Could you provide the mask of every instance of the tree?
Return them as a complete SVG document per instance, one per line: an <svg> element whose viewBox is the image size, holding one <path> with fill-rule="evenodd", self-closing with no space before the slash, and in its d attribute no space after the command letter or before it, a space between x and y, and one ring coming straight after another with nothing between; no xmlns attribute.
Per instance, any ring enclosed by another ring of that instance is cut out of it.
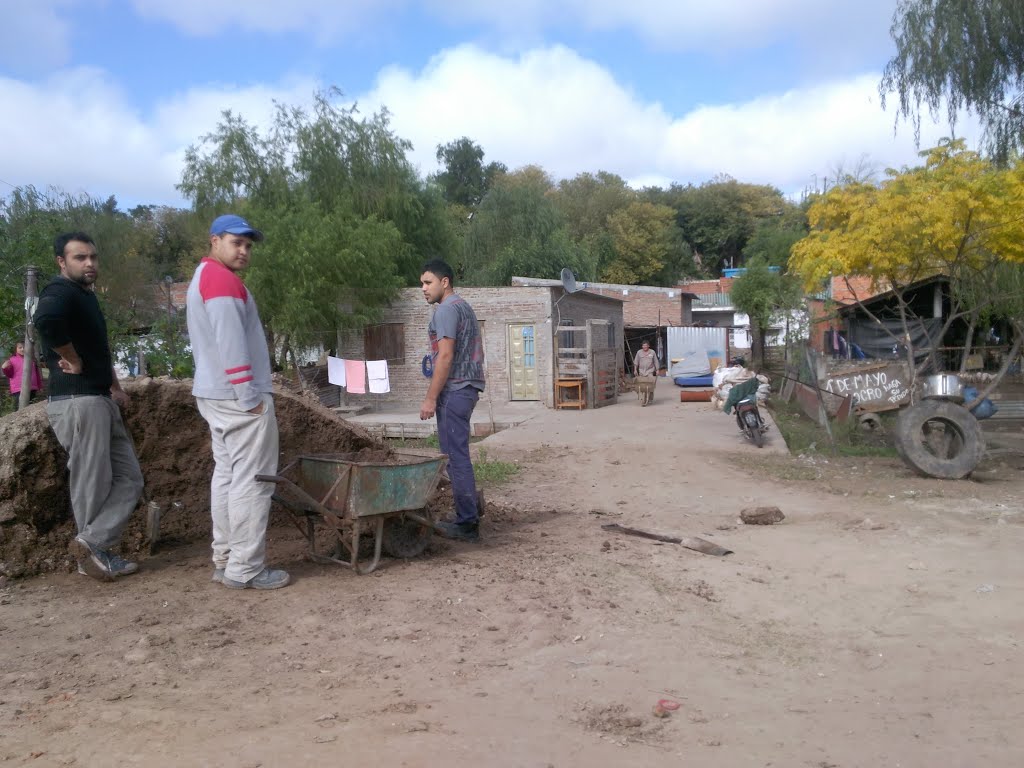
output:
<svg viewBox="0 0 1024 768"><path fill-rule="evenodd" d="M561 181L551 195L552 199L564 218L568 232L575 242L584 243L599 237L607 232L608 218L637 199L637 195L620 176L600 170L597 174L583 173L571 179Z"/></svg>
<svg viewBox="0 0 1024 768"><path fill-rule="evenodd" d="M84 230L95 239L100 253L100 278L97 284L98 297L104 308L112 347L116 348L127 336L152 322L156 307L153 295L157 281L156 270L150 257L148 236L131 217L118 210L116 198L112 196L102 202L85 195L73 195L54 188L43 191L30 186L18 188L0 202L0 273L8 277L0 287L0 344L5 346L24 333L24 290L22 278L26 264L34 264L40 268L40 288L58 272L52 249L53 240L61 231Z"/></svg>
<svg viewBox="0 0 1024 768"><path fill-rule="evenodd" d="M246 276L260 300L262 321L279 366L299 348L334 345L338 330L359 327L378 318L380 310L402 284L415 284L421 264L429 257L454 251L455 242L440 196L418 178L406 155L411 145L391 131L387 110L362 118L354 106L339 106L340 93L333 89L316 95L311 112L279 104L273 126L263 135L242 118L226 112L216 130L188 150L180 188L192 201L196 211L208 217L216 210L234 209L247 215L266 235Z"/></svg>
<svg viewBox="0 0 1024 768"><path fill-rule="evenodd" d="M645 197L652 202L668 205L676 211L676 222L695 259L707 274L716 275L725 267L736 267L742 265L744 248L756 230L759 221L781 215L788 205L779 190L771 186L741 183L724 175L699 186L672 185L668 190L653 189L645 191Z"/></svg>
<svg viewBox="0 0 1024 768"><path fill-rule="evenodd" d="M955 127L958 112L963 109L978 115L985 130L987 147L997 164L1006 164L1014 151L1024 148L1024 4L1017 0L899 0L890 31L898 51L887 64L879 88L884 108L888 94L896 93L898 100L897 120L902 117L910 120L919 140L922 111L937 119L944 105L950 126Z"/></svg>
<svg viewBox="0 0 1024 768"><path fill-rule="evenodd" d="M601 278L608 282L624 284L644 284L651 280L665 269L674 245L673 235L675 214L668 206L636 201L608 216L607 226L614 254L613 261L602 268Z"/></svg>
<svg viewBox="0 0 1024 768"><path fill-rule="evenodd" d="M767 332L780 313L800 307L802 299L799 281L785 274L778 268L772 269L764 257L754 257L747 264L745 271L732 285L730 294L735 307L749 317L752 334L752 363L754 370L761 370L763 366Z"/></svg>
<svg viewBox="0 0 1024 768"><path fill-rule="evenodd" d="M833 275L862 275L871 277L876 284L891 287L899 307L901 335L893 338L900 343L910 338L910 326L917 322L906 300L907 287L929 276L946 275L953 285L954 305L938 335L932 334L931 353L956 319L977 315L984 307L1015 298L1016 283L1000 284L1001 265L1024 263L1024 167L1020 163L1002 169L967 149L961 140L946 140L938 146L920 153L925 164L900 171L889 170L882 185L855 183L832 189L813 204L808 213L811 229L807 237L795 245L789 267L815 290ZM914 350L905 344L912 377L917 368ZM971 283L970 291L957 287Z"/></svg>
<svg viewBox="0 0 1024 768"><path fill-rule="evenodd" d="M582 279L594 279L596 265L589 260L585 251L571 241L560 213L549 196L552 186L550 178L538 167L530 166L500 178L482 201L467 233L463 259L458 269L463 280L473 285L507 285L513 275L557 279L562 268L571 268Z"/></svg>
<svg viewBox="0 0 1024 768"><path fill-rule="evenodd" d="M436 160L443 165L443 170L436 174L434 179L441 187L444 198L448 203L459 205L471 210L479 205L484 196L499 176L507 173L507 167L502 163L494 162L484 165L484 150L467 136L437 147Z"/></svg>
<svg viewBox="0 0 1024 768"><path fill-rule="evenodd" d="M783 268L787 266L792 246L806 236L808 230L806 214L800 207L787 203L778 215L760 220L743 249L743 257L745 264L755 258L761 259L769 265Z"/></svg>

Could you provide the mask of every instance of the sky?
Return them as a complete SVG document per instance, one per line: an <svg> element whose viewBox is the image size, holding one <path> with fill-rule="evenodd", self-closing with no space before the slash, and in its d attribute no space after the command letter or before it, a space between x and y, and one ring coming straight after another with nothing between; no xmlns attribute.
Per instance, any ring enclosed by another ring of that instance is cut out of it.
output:
<svg viewBox="0 0 1024 768"><path fill-rule="evenodd" d="M309 105L317 91L336 86L366 116L386 106L395 132L414 146L409 156L423 176L437 171L436 147L466 135L485 150L485 162L500 161L511 169L538 164L556 180L601 170L618 174L634 186L702 183L723 175L748 183L773 185L793 198L823 185L839 171L893 169L918 163L913 127L897 119L893 103L883 110L877 84L894 48L889 33L896 0L410 0L0 0L0 197L26 184L118 200L123 209L139 204L189 206L178 190L185 151L214 129L227 109L259 127L269 126L275 103ZM920 149L953 134L947 123L924 121ZM977 125L965 116L955 132L977 147Z"/></svg>

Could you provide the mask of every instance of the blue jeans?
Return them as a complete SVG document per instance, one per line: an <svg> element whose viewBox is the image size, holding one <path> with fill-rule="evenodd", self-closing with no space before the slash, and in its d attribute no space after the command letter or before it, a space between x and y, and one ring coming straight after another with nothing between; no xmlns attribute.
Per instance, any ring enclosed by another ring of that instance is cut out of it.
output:
<svg viewBox="0 0 1024 768"><path fill-rule="evenodd" d="M459 524L476 524L479 517L474 473L469 451L469 439L471 432L470 420L480 392L472 386L459 389L442 391L438 399L436 413L438 433L441 451L449 456L448 471L453 493L455 510L455 522Z"/></svg>

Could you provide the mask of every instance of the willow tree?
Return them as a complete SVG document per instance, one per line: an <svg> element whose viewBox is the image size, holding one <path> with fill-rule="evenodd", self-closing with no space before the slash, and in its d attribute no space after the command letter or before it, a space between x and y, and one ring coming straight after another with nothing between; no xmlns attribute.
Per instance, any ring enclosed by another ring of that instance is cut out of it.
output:
<svg viewBox="0 0 1024 768"><path fill-rule="evenodd" d="M810 234L793 247L789 269L802 278L808 288L817 289L834 275L860 275L870 277L876 285L891 288L899 309L900 332L892 337L906 348L911 371L916 370L914 351L909 341L911 326L917 322L907 301L908 289L923 279L939 275L950 279L952 306L939 333L931 335L931 354L955 320L974 316L989 307L1010 307L1018 300L1017 283L1000 279L1008 266L1024 264L1024 164L1001 168L965 147L961 140L949 140L921 153L924 164L897 172L890 169L881 185L858 183L833 188L809 208ZM1020 313L1013 315L1020 336Z"/></svg>
<svg viewBox="0 0 1024 768"><path fill-rule="evenodd" d="M420 180L406 155L412 145L392 132L386 110L364 118L354 106L339 105L340 93L334 90L316 94L312 110L278 104L273 124L263 133L240 116L225 112L217 129L188 150L180 190L191 200L196 211L209 217L230 210L246 215L267 237L258 247L246 277L260 301L262 321L279 367L296 349L320 345L333 346L339 330L359 328L378 319L379 311L403 284L414 284L423 261L434 255L448 255L455 247L440 194Z"/></svg>
<svg viewBox="0 0 1024 768"><path fill-rule="evenodd" d="M1005 164L1014 152L1024 148L1024 4L1019 0L900 0L890 30L898 51L886 66L879 88L884 108L887 96L895 93L899 103L898 116L910 119L918 138L923 112L936 120L944 110L951 128L955 126L958 113L962 110L977 114L985 130L987 146L997 163Z"/></svg>

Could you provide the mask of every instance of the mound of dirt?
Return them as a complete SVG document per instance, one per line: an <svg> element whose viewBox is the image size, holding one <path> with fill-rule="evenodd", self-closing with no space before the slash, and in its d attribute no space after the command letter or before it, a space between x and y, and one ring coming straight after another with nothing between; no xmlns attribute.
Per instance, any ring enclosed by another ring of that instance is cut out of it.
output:
<svg viewBox="0 0 1024 768"><path fill-rule="evenodd" d="M0 575L23 576L73 567L66 547L75 530L67 489L66 455L49 427L43 402L0 419ZM210 535L209 484L213 465L208 427L196 408L189 381L145 378L123 384L133 401L125 416L143 470L146 497L168 510L161 529L164 538L191 540ZM316 401L280 388L274 392L282 463L301 453L376 452L387 449L365 430L340 418ZM144 520L140 505L125 534L121 550L127 555L139 552L143 542Z"/></svg>

